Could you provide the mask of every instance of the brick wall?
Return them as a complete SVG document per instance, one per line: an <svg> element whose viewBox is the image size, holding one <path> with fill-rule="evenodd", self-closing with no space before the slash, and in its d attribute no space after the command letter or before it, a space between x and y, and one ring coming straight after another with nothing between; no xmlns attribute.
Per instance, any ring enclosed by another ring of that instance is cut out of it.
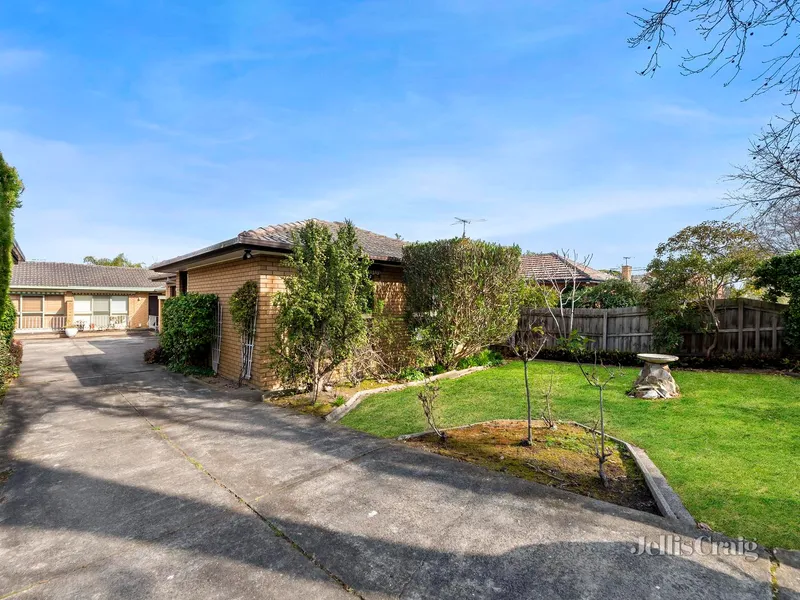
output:
<svg viewBox="0 0 800 600"><path fill-rule="evenodd" d="M148 305L149 293L138 293L129 295L128 300L128 306L129 328L137 329L142 328L147 328L148 324Z"/></svg>
<svg viewBox="0 0 800 600"><path fill-rule="evenodd" d="M258 281L260 291L252 370L252 383L263 389L277 389L281 384L269 366L269 349L274 340L277 308L272 305L276 293L285 290L285 278L292 272L283 263L283 257L258 255L248 260L239 259L188 270L188 292L213 293L219 297L222 307L222 338L220 350L219 374L230 379L238 379L241 366L241 350L239 338L234 329L228 306L229 298L244 282L251 279ZM398 268L385 269L376 283L376 295L385 302L388 311L398 316L402 315L404 308L404 285L402 281L402 271Z"/></svg>
<svg viewBox="0 0 800 600"><path fill-rule="evenodd" d="M278 380L268 367L268 358L267 351L275 335L274 323L276 309L271 305L275 293L284 289L283 280L288 270L280 264L283 259L278 256L256 256L248 260L236 260L188 270L188 292L213 293L219 297L222 308L222 336L220 354L219 374L230 379L238 379L241 367L241 345L230 315L228 302L232 294L247 280L256 280L259 284L258 314L251 377L254 384L267 390L278 386Z"/></svg>

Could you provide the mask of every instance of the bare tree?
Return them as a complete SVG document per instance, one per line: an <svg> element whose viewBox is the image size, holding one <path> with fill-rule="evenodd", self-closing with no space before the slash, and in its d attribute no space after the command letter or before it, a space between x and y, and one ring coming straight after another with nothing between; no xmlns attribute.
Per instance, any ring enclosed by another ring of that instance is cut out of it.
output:
<svg viewBox="0 0 800 600"><path fill-rule="evenodd" d="M551 371L548 387L543 391L544 405L542 413L542 419L548 427L553 430L557 428L556 422L552 412L552 397L554 385L554 371Z"/></svg>
<svg viewBox="0 0 800 600"><path fill-rule="evenodd" d="M517 328L508 341L508 346L516 356L522 360L523 364L527 409L527 438L526 443L529 447L533 444L532 433L532 414L529 378L529 363L536 358L546 343L547 338L542 322L524 310L520 316Z"/></svg>
<svg viewBox="0 0 800 600"><path fill-rule="evenodd" d="M762 131L758 139L752 142L749 151L752 163L738 167L738 173L728 177L729 181L736 183L738 187L727 194L727 201L738 210L747 208L753 228L763 233L762 237L770 242L770 249L774 242L779 249L787 248L792 249L797 248L800 235L798 228L800 221L800 122L780 119ZM774 233L781 234L774 241Z"/></svg>
<svg viewBox="0 0 800 600"><path fill-rule="evenodd" d="M421 391L418 394L418 398L421 402L424 413L429 426L436 434L440 439L443 443L446 438L446 434L440 427L437 422L436 411L436 404L440 390L439 384L429 380L423 384Z"/></svg>
<svg viewBox="0 0 800 600"><path fill-rule="evenodd" d="M606 439L604 423L604 393L605 389L618 374L618 370L607 369L600 360L599 364L596 351L593 365L587 369L578 359L577 362L583 376L590 385L598 390L599 396L599 444L597 438L597 424L592 431L594 442L594 451L598 461L599 476L604 487L608 487L608 480L604 470L605 463L612 454L611 450L606 450Z"/></svg>
<svg viewBox="0 0 800 600"><path fill-rule="evenodd" d="M766 214L758 218L752 218L750 225L757 235L762 248L771 254L781 255L800 250L800 205L796 206L788 206Z"/></svg>
<svg viewBox="0 0 800 600"><path fill-rule="evenodd" d="M569 338L573 330L574 320L574 311L579 295L578 282L581 272L579 266L589 266L592 259L591 254L585 256L581 264L578 260L577 251L562 249L558 254L566 266L569 275L565 278L558 275L554 272L547 273L539 277L533 277L534 285L538 287L543 297L547 309L555 322L558 336L561 339Z"/></svg>
<svg viewBox="0 0 800 600"><path fill-rule="evenodd" d="M687 50L680 64L681 71L686 75L708 72L714 75L726 73L726 87L745 69L745 57L754 44L760 53L766 52L771 54L750 71L753 90L746 99L772 92L782 93L790 114L769 124L751 145L750 152L752 166L738 166L738 172L729 178L741 185L739 189L729 195L727 200L738 210L748 208L756 220L772 213L780 214L787 209L796 215L800 205L800 185L796 131L800 118L795 106L800 90L800 32L797 27L800 16L800 0L662 0L662 8L655 10L644 10L642 15L633 15L640 32L628 40L630 47L646 46L650 57L640 73L652 76L660 66L660 51L671 47L668 40L682 19L693 25L701 40L701 49L695 52Z"/></svg>

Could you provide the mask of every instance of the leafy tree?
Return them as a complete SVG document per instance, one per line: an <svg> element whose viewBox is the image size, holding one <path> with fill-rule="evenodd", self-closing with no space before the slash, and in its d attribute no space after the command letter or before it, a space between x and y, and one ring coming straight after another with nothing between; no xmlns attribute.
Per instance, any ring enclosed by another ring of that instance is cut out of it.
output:
<svg viewBox="0 0 800 600"><path fill-rule="evenodd" d="M779 297L788 296L789 302L784 333L787 344L796 349L800 349L800 250L786 255L773 257L759 265L755 272L755 286L766 289L766 298L776 302Z"/></svg>
<svg viewBox="0 0 800 600"><path fill-rule="evenodd" d="M475 354L488 345L505 342L517 326L520 290L519 279L520 249L516 246L508 247L466 238L455 238L430 242L409 244L404 247L404 276L406 284L407 317L412 336L425 351L429 352L437 363L448 369L453 368L461 359Z"/></svg>
<svg viewBox="0 0 800 600"><path fill-rule="evenodd" d="M595 286L589 287L584 289L579 297L579 304L581 308L598 308L602 309L638 306L642 301L642 292L639 286L631 282L620 279L615 279L602 282Z"/></svg>
<svg viewBox="0 0 800 600"><path fill-rule="evenodd" d="M22 207L20 197L24 190L24 185L16 169L4 160L2 153L0 153L0 335L6 342L10 342L14 330L15 316L14 308L9 299L9 289L11 278L12 262L12 251L14 240L14 225L13 216L15 209Z"/></svg>
<svg viewBox="0 0 800 600"><path fill-rule="evenodd" d="M701 310L714 332L713 341L707 351L707 357L716 349L720 327L717 311L718 302L727 295L737 295L737 286L751 277L755 268L765 256L758 243L757 235L740 225L726 222L708 221L695 226L686 227L657 247L655 257L648 266L649 284L645 299L654 324L654 342L660 338L669 339L660 328L681 325L691 318L691 311ZM673 329L672 343L677 350L677 332Z"/></svg>
<svg viewBox="0 0 800 600"><path fill-rule="evenodd" d="M274 302L278 309L276 324L276 342L272 350L272 365L285 383L302 383L314 391L314 401L337 367L347 360L358 346L364 342L366 331L366 315L374 296L374 286L369 277L370 260L359 245L353 224L349 221L339 228L334 237L328 228L311 219L295 236L293 252L286 262L295 272L286 279L286 291L276 295Z"/></svg>
<svg viewBox="0 0 800 600"><path fill-rule="evenodd" d="M83 262L86 264L92 264L101 266L124 267L144 268L145 264L143 263L134 263L127 258L123 252L112 258L99 258L92 256L88 256L84 257Z"/></svg>

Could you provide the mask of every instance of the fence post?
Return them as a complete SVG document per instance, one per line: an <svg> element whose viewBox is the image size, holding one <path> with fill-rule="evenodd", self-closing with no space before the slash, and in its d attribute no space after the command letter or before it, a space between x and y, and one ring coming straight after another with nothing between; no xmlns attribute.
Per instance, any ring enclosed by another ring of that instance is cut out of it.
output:
<svg viewBox="0 0 800 600"><path fill-rule="evenodd" d="M778 352L777 331L777 323L779 317L777 313L772 313L772 352Z"/></svg>
<svg viewBox="0 0 800 600"><path fill-rule="evenodd" d="M760 306L759 307L755 314L755 352L759 353L761 349L761 345L760 330L762 310Z"/></svg>
<svg viewBox="0 0 800 600"><path fill-rule="evenodd" d="M738 305L738 315L737 326L738 330L737 343L737 349L740 354L744 352L743 344L744 314L744 300L740 298L737 303Z"/></svg>
<svg viewBox="0 0 800 600"><path fill-rule="evenodd" d="M602 342L602 350L605 351L607 350L608 323L608 309L604 309L603 314L603 319Z"/></svg>

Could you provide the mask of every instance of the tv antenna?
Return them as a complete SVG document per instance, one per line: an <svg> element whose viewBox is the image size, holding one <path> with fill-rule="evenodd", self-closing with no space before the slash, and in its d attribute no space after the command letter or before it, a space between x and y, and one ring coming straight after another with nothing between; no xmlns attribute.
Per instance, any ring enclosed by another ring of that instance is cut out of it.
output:
<svg viewBox="0 0 800 600"><path fill-rule="evenodd" d="M628 260L636 257L628 256L623 256L623 258L625 261L625 262L624 266L628 266Z"/></svg>
<svg viewBox="0 0 800 600"><path fill-rule="evenodd" d="M485 222L487 219L466 219L455 217L456 221L450 225L457 225L462 224L462 238L466 238L466 226L474 223L481 222Z"/></svg>

